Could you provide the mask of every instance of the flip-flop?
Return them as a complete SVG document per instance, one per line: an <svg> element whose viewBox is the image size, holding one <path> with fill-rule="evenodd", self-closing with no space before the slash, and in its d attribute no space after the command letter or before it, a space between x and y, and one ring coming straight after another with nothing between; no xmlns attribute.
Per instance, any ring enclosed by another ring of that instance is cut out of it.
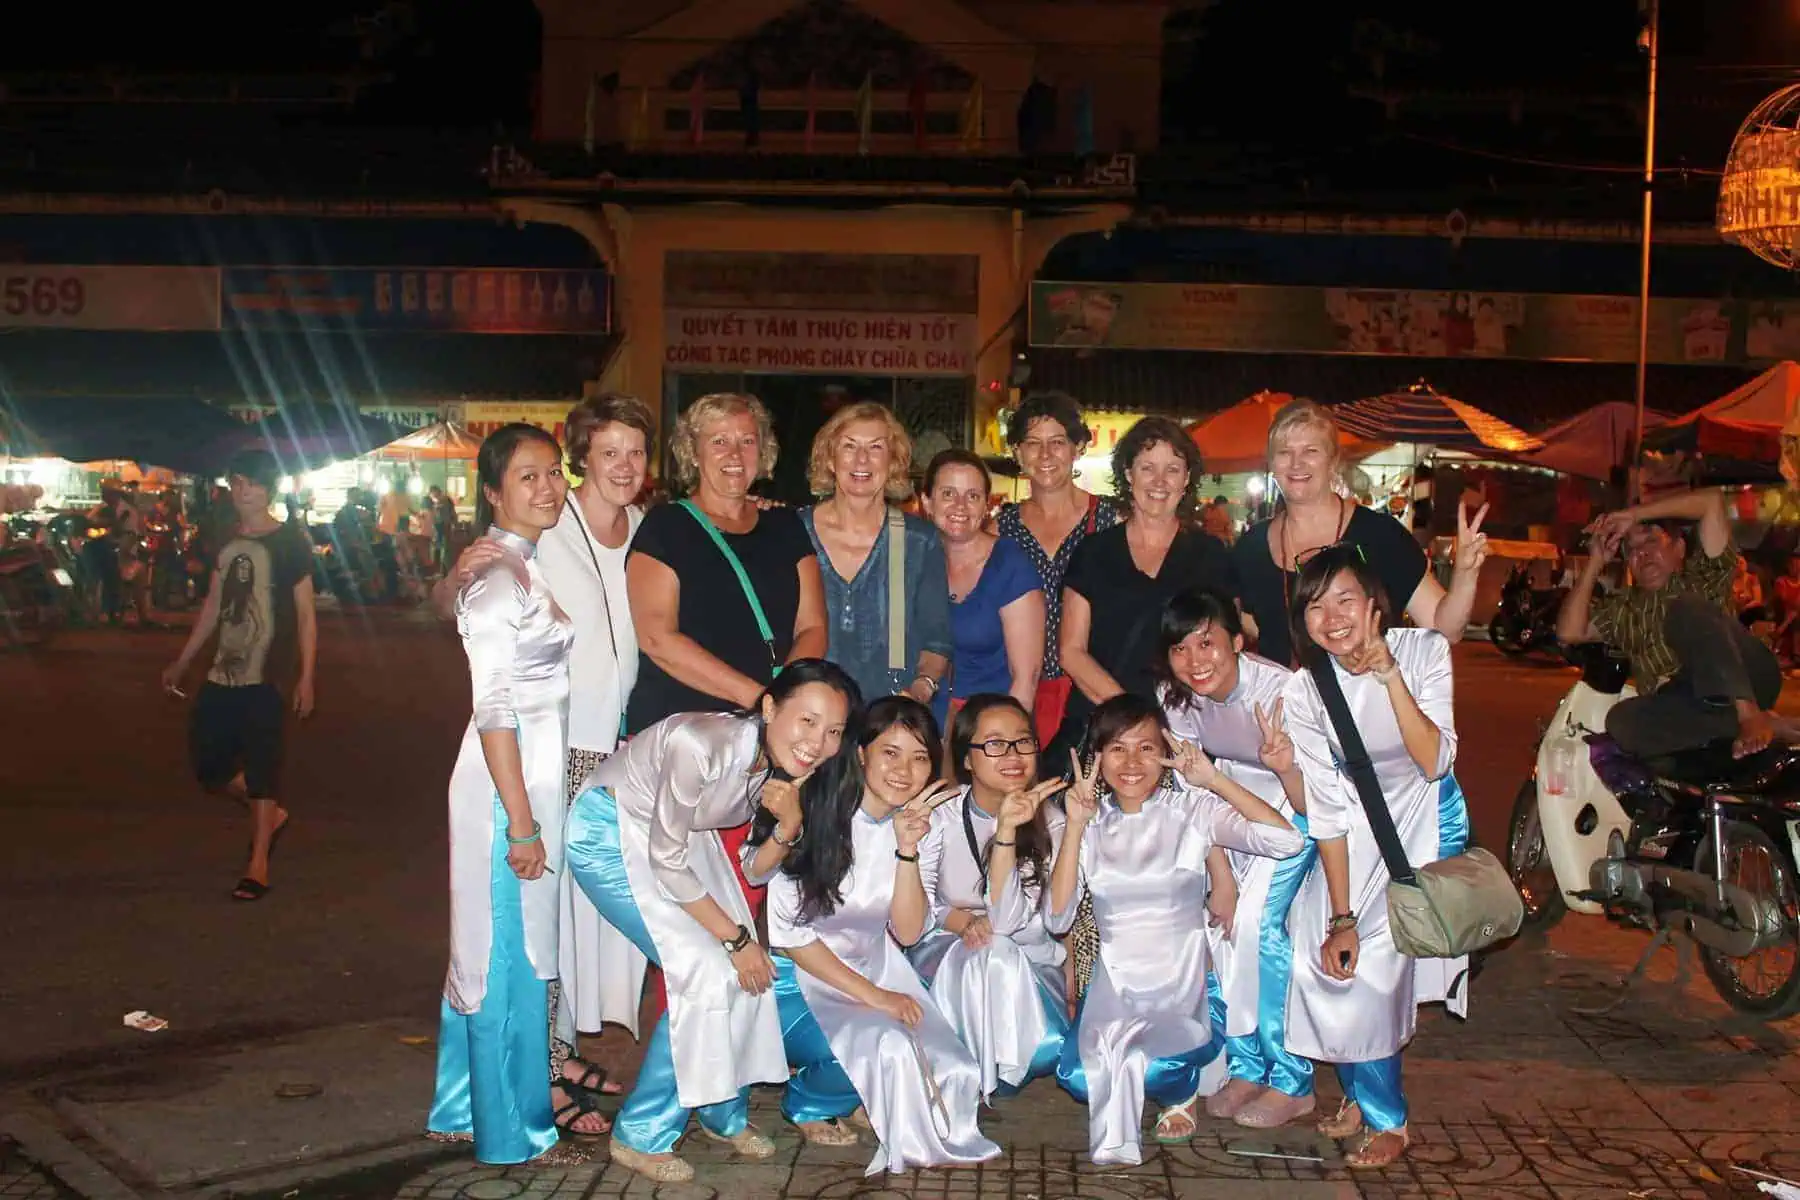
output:
<svg viewBox="0 0 1800 1200"><path fill-rule="evenodd" d="M237 882L231 893L233 899L242 902L249 902L260 900L269 890L269 885L257 881L248 877L243 877Z"/></svg>

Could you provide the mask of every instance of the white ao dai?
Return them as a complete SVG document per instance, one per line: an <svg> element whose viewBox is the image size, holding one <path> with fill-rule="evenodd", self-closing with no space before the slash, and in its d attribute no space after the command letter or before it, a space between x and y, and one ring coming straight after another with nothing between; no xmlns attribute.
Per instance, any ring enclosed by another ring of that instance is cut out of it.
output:
<svg viewBox="0 0 1800 1200"><path fill-rule="evenodd" d="M539 826L548 864L555 870L561 862L569 675L568 658L575 631L552 597L528 540L496 528L484 536L508 552L462 589L456 600L456 619L471 670L473 715L463 737L449 786L451 956L443 993L453 1009L464 1014L478 1011L485 996L492 939L492 882L496 789L480 740L482 732L514 730L532 816ZM547 980L557 978L559 893L556 875L519 883L525 946L535 977Z"/></svg>
<svg viewBox="0 0 1800 1200"><path fill-rule="evenodd" d="M1306 785L1309 831L1314 840L1348 839L1350 907L1356 914L1360 945L1356 977L1345 982L1329 978L1320 967L1320 947L1327 937L1332 908L1321 863L1305 879L1289 914L1294 960L1286 1018L1286 1046L1295 1054L1332 1063L1374 1062L1397 1053L1415 1033L1417 1004L1447 999L1467 960L1411 959L1395 949L1388 926L1385 890L1390 878L1353 783L1340 767L1342 752L1312 675L1304 670L1294 673L1286 689L1285 717ZM1421 771L1406 750L1387 689L1370 675L1353 675L1332 664L1408 857L1415 867L1437 860L1440 855L1440 791L1456 753L1450 646L1435 630L1404 628L1389 631L1385 637L1403 678L1420 708L1441 733L1439 754L1431 772ZM1450 1006L1459 1015L1467 1010L1465 990Z"/></svg>
<svg viewBox="0 0 1800 1200"><path fill-rule="evenodd" d="M921 980L888 928L898 862L891 818L877 821L859 809L852 821L853 863L840 888L842 898L833 913L802 922L800 886L783 873L769 884L767 912L770 946L784 950L821 942L847 966L880 988L910 996L922 1006L922 1022L912 1031L892 1017L855 1000L796 965L800 991L836 1057L856 1089L880 1144L865 1173L899 1172L922 1167L972 1164L998 1156L1002 1151L977 1129L980 1075L973 1059L932 1003ZM921 876L929 894L943 826L940 818L919 848Z"/></svg>
<svg viewBox="0 0 1800 1200"><path fill-rule="evenodd" d="M1208 965L1207 854L1212 846L1278 858L1298 853L1304 842L1297 830L1253 823L1216 794L1179 783L1151 795L1137 813L1128 813L1107 799L1081 838L1079 884L1064 907L1047 911L1048 928L1059 935L1071 927L1082 892L1090 894L1101 947L1076 1033L1089 1096L1090 1150L1094 1163L1135 1164L1142 1160L1139 1142L1147 1070L1152 1060L1186 1054L1209 1043L1212 1035L1206 988ZM1222 1052L1201 1076L1200 1094L1210 1094L1225 1082L1225 1061Z"/></svg>
<svg viewBox="0 0 1800 1200"><path fill-rule="evenodd" d="M936 812L933 836L941 836L943 849L933 892L928 898L938 925L909 952L914 964L930 983L932 1000L981 1065L983 1098L990 1096L999 1084L1020 1086L1049 1030L1040 989L1058 1006L1066 1005L1063 943L1050 935L1043 918L1040 886L1023 884L1017 867L996 908L990 909L982 866L997 828L997 819L977 805L967 787ZM993 933L988 946L972 951L959 936L941 927L943 916L955 908L987 917ZM1062 813L1045 809L1053 838L1061 836Z"/></svg>
<svg viewBox="0 0 1800 1200"><path fill-rule="evenodd" d="M1292 672L1269 660L1247 653L1238 655L1238 683L1223 701L1200 697L1186 705L1173 704L1165 688L1162 701L1173 733L1199 745L1215 760L1221 771L1291 820L1295 814L1278 777L1260 762L1262 736L1256 709L1272 714ZM1232 852L1228 854L1239 894L1229 939L1219 927L1209 927L1214 964L1226 1008L1226 1035L1237 1037L1253 1033L1258 1022L1260 928L1276 860L1260 855Z"/></svg>

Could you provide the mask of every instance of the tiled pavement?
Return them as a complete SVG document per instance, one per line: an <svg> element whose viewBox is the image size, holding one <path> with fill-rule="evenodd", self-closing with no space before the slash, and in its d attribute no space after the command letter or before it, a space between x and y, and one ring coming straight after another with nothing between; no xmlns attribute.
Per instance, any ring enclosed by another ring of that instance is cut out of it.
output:
<svg viewBox="0 0 1800 1200"><path fill-rule="evenodd" d="M869 1147L848 1151L804 1147L780 1121L773 1092L758 1094L753 1119L777 1136L780 1152L771 1162L749 1165L695 1139L681 1148L699 1168L694 1185L658 1188L604 1162L604 1142L592 1143L593 1164L558 1168L483 1168L462 1157L425 1171L399 1191L399 1200L567 1200L617 1196L818 1200L986 1200L1197 1200L1204 1197L1402 1200L1697 1200L1756 1195L1754 1181L1730 1169L1735 1164L1800 1181L1800 1061L1792 1054L1800 1020L1767 1026L1730 1015L1699 976L1677 988L1672 955L1665 955L1624 1005L1602 1017L1577 1012L1604 1002L1606 984L1629 968L1645 939L1572 917L1548 937L1532 938L1494 957L1474 988L1472 1019L1464 1024L1428 1009L1406 1061L1415 1145L1403 1163L1380 1173L1350 1173L1330 1145L1304 1130L1281 1131L1280 1147L1322 1154L1324 1164L1241 1156L1232 1149L1255 1139L1232 1125L1203 1121L1199 1135L1184 1147L1146 1146L1147 1163L1137 1169L1096 1169L1086 1162L1083 1112L1045 1081L985 1114L982 1127L1009 1152L1007 1157L978 1169L864 1178Z"/></svg>
<svg viewBox="0 0 1800 1200"><path fill-rule="evenodd" d="M0 1200L68 1200L67 1196L56 1184L51 1176L23 1157L11 1141L0 1138Z"/></svg>

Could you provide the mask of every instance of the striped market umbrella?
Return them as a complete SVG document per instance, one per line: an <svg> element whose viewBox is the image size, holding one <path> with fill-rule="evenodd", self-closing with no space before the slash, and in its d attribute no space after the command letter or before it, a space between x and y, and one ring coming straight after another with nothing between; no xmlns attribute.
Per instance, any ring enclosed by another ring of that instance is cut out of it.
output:
<svg viewBox="0 0 1800 1200"><path fill-rule="evenodd" d="M1368 441L1415 444L1479 454L1486 453L1523 454L1543 449L1543 441L1475 407L1443 395L1421 380L1407 389L1333 406L1328 410L1343 430Z"/></svg>

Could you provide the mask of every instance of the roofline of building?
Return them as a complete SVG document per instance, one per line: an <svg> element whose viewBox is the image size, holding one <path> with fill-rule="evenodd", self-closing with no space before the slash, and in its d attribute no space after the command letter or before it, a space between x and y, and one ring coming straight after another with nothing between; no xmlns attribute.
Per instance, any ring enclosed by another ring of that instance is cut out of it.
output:
<svg viewBox="0 0 1800 1200"><path fill-rule="evenodd" d="M150 194L0 191L0 215L149 216L232 216L236 215L345 218L500 219L503 215L497 198L458 200L401 200L326 198L301 198L230 193L217 190L205 193L178 193Z"/></svg>
<svg viewBox="0 0 1800 1200"><path fill-rule="evenodd" d="M1436 215L1402 214L1381 215L1327 211L1297 212L1267 211L1206 214L1158 215L1151 224L1162 227L1201 227L1296 235L1381 236L1639 243L1642 236L1639 222L1470 216L1458 212ZM1696 222L1653 223L1653 242L1660 244L1721 244L1725 241L1712 224Z"/></svg>

